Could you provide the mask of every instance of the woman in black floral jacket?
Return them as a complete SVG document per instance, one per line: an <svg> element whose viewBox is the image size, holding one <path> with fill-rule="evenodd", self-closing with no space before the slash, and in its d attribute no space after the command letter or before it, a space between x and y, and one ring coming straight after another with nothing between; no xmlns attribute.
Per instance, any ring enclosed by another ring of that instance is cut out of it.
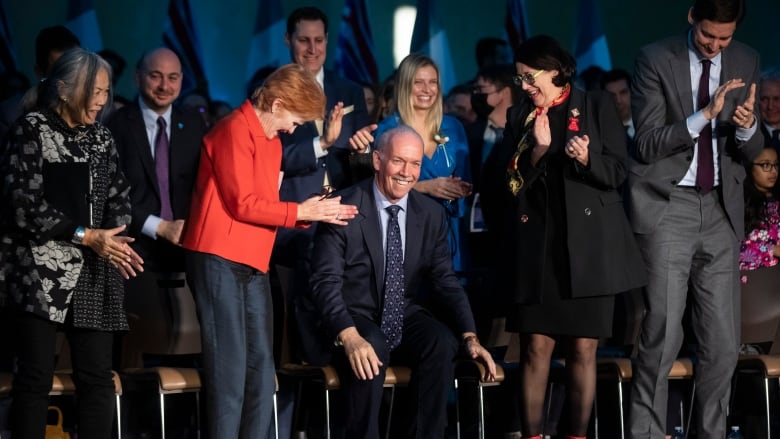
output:
<svg viewBox="0 0 780 439"><path fill-rule="evenodd" d="M0 222L0 305L13 308L18 363L13 386L13 436L20 438L44 438L49 391L53 374L56 332L62 327L69 339L79 406L77 423L79 438L110 438L113 419L113 386L111 368L113 331L128 330L123 304L123 280L142 270L142 259L127 245L133 239L119 235L130 222L129 186L119 170L117 155L110 132L96 121L110 97L110 66L96 54L80 49L72 49L61 56L52 67L51 74L26 95L23 104L27 112L11 130L0 165L0 175L4 175Z"/></svg>

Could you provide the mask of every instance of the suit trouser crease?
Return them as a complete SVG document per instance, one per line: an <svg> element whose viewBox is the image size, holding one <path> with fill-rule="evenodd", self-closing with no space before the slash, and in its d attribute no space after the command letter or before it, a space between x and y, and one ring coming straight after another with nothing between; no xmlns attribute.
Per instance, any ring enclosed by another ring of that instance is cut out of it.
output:
<svg viewBox="0 0 780 439"><path fill-rule="evenodd" d="M688 292L692 295L692 327L697 339L695 376L696 390L695 408L698 415L695 424L701 438L725 438L725 422L730 391L730 380L738 355L740 307L738 265L739 243L720 203L717 191L702 195L691 189L678 188L673 191L665 215L651 234L636 236L648 268L649 283L646 289L647 314L644 318L639 343L639 354L635 365L631 403L631 438L662 438L668 430L665 425L668 395L668 374L681 346L683 339L682 320Z"/></svg>

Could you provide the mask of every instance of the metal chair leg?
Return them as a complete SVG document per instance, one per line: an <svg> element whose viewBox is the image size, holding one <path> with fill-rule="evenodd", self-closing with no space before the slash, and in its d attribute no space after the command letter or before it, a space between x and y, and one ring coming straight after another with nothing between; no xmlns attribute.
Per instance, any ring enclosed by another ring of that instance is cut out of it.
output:
<svg viewBox="0 0 780 439"><path fill-rule="evenodd" d="M196 406L196 431L197 439L201 439L201 424L200 403L199 396L200 392L196 390L195 394Z"/></svg>
<svg viewBox="0 0 780 439"><path fill-rule="evenodd" d="M618 385L619 406L620 428L620 435L621 439L625 439L625 416L623 404L623 395L622 382L618 381L617 385Z"/></svg>
<svg viewBox="0 0 780 439"><path fill-rule="evenodd" d="M273 405L274 427L274 437L275 439L279 439L279 428L278 421L279 423L278 414L277 396L274 392L273 399Z"/></svg>
<svg viewBox="0 0 780 439"><path fill-rule="evenodd" d="M331 435L330 414L330 394L329 390L325 390L325 420L326 430L325 435L326 433L326 439L331 439Z"/></svg>
<svg viewBox="0 0 780 439"><path fill-rule="evenodd" d="M480 382L477 383L478 387L479 396L478 400L479 416L479 422L478 431L480 439L485 439L485 427L484 404L484 395L483 393L484 389Z"/></svg>
<svg viewBox="0 0 780 439"><path fill-rule="evenodd" d="M117 439L121 439L122 438L121 417L121 407L120 396L117 394L115 394L116 405L117 421Z"/></svg>
<svg viewBox="0 0 780 439"><path fill-rule="evenodd" d="M454 381L455 390L456 412L456 435L457 439L461 439L460 413L459 394L459 380L456 378Z"/></svg>
<svg viewBox="0 0 780 439"><path fill-rule="evenodd" d="M160 408L161 430L161 439L165 439L165 413L164 394L160 392Z"/></svg>
<svg viewBox="0 0 780 439"><path fill-rule="evenodd" d="M394 403L395 389L394 384L390 389L390 398L388 412L388 418L387 422L386 429L385 439L390 439L391 426L392 416Z"/></svg>

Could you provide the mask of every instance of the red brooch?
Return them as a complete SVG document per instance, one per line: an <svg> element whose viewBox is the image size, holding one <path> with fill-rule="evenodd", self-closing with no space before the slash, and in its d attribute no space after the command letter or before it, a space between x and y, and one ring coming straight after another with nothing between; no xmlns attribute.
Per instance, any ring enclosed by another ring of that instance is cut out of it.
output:
<svg viewBox="0 0 780 439"><path fill-rule="evenodd" d="M579 125L579 119L575 117L569 117L569 119L568 130L577 132L580 130Z"/></svg>

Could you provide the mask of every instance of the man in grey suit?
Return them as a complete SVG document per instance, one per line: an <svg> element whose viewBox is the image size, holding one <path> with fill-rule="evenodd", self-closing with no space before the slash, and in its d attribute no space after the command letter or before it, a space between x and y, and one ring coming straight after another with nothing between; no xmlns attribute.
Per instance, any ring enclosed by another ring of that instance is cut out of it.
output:
<svg viewBox="0 0 780 439"><path fill-rule="evenodd" d="M729 402L730 380L738 355L740 310L738 260L739 245L743 232L743 182L745 172L741 162L757 155L763 143L756 116L755 93L759 70L758 54L750 48L731 39L744 11L744 0L697 0L688 12L689 32L645 46L637 56L632 93L632 107L636 129L636 144L632 150L627 194L632 225L648 268L649 282L646 291L647 313L643 322L631 401L631 438L664 438L668 391L667 376L682 344L683 334L681 323L689 290L692 298L692 326L698 342L696 371L696 426L699 438L721 438L725 436L726 410Z"/></svg>

